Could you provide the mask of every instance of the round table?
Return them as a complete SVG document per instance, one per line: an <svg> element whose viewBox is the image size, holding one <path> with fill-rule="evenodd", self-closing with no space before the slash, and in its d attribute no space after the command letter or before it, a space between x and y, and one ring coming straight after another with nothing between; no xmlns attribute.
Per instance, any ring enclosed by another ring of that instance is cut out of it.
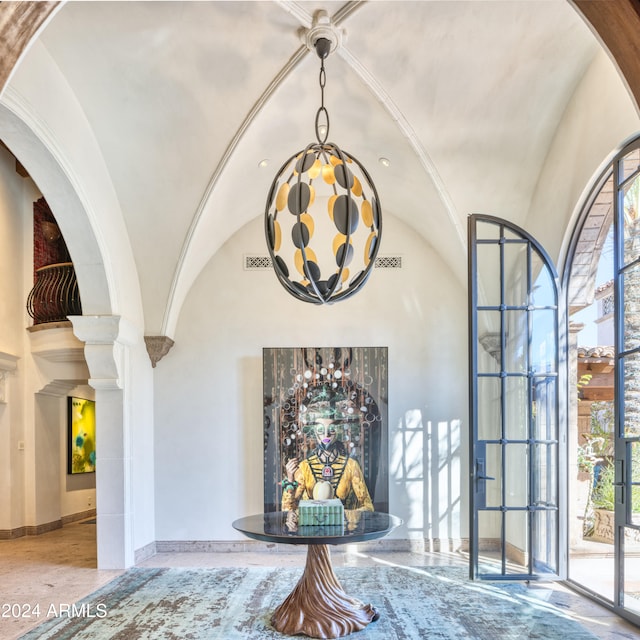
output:
<svg viewBox="0 0 640 640"><path fill-rule="evenodd" d="M346 511L343 526L298 526L295 512L276 512L253 515L235 520L232 526L250 538L266 542L307 545L307 556L304 572L294 589L273 614L271 620L276 630L287 635L305 635L316 638L337 638L365 628L369 623L378 619L379 614L372 605L363 603L345 593L333 570L328 545L351 543L377 539L386 535L403 522L398 517L382 512Z"/></svg>

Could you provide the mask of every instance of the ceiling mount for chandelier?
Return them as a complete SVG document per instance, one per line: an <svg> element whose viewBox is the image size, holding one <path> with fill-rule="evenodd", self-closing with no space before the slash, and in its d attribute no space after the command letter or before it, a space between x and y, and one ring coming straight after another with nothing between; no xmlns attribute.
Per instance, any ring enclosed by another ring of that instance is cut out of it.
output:
<svg viewBox="0 0 640 640"><path fill-rule="evenodd" d="M378 250L381 232L381 210L376 189L367 171L356 158L333 143L327 141L330 127L329 114L324 102L324 92L326 81L325 60L341 43L342 33L332 25L325 12L317 12L313 27L303 34L308 48L316 52L321 61L319 80L322 100L315 117L316 140L289 158L282 166L271 185L265 210L265 229L268 248L277 277L286 290L299 300L316 304L331 303L351 296L364 285L373 267Z"/></svg>

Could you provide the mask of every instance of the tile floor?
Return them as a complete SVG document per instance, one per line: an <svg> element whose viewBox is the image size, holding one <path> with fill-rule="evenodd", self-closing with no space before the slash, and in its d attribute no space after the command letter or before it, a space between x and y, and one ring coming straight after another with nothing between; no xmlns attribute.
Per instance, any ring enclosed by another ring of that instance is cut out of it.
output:
<svg viewBox="0 0 640 640"><path fill-rule="evenodd" d="M96 569L95 524L75 523L47 534L0 541L0 639L14 640L66 605L70 605L94 591L122 572ZM159 553L138 566L157 567L177 567L261 566L303 566L305 559L304 549L292 550L279 546L277 551L263 552L254 551L222 553ZM558 584L537 584L531 588L553 589L550 602L566 612L569 607L581 624L602 640L640 639L640 628L633 626L604 608ZM411 553L368 551L363 546L351 545L331 551L334 566L369 566L376 563L387 563L412 566L459 565L466 563L458 554L435 553ZM38 604L40 615L36 615Z"/></svg>

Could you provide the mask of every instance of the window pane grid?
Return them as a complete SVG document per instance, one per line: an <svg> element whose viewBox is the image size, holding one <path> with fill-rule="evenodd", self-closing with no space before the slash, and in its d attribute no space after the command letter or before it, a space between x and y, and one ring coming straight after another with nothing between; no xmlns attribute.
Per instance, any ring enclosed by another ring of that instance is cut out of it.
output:
<svg viewBox="0 0 640 640"><path fill-rule="evenodd" d="M534 538L540 539L534 548L546 550L537 560L544 562L556 557L557 531L544 536L538 530L542 523L557 523L557 457L558 453L557 422L558 385L557 324L557 292L556 277L547 258L539 252L531 241L505 225L497 225L488 232L483 218L477 225L475 244L477 257L474 303L478 354L474 374L478 404L473 432L482 455L482 502L476 504L479 533L476 543L489 544L493 538L501 552L503 575L519 549L528 559L529 574L533 571L534 554L530 546ZM535 513L553 513L553 518L534 520ZM482 513L495 515L497 519L482 517ZM494 283L483 280L492 274ZM550 543L554 550L547 550Z"/></svg>

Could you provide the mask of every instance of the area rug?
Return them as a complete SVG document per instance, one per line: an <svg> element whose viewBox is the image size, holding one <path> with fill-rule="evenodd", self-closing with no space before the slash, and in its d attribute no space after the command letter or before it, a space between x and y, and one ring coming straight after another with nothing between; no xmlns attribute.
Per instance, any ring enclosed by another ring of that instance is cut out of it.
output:
<svg viewBox="0 0 640 640"><path fill-rule="evenodd" d="M270 626L270 615L293 588L301 574L301 569L261 568L216 569L133 568L72 607L52 612L50 618L23 636L22 640L236 640L277 640L285 637ZM337 567L336 573L347 594L377 607L381 619L347 637L357 640L525 640L593 640L595 636L579 625L569 607L559 608L547 601L551 589L530 589L523 583L489 583L468 581L466 570L452 567L415 568L400 566L377 566L369 568Z"/></svg>

